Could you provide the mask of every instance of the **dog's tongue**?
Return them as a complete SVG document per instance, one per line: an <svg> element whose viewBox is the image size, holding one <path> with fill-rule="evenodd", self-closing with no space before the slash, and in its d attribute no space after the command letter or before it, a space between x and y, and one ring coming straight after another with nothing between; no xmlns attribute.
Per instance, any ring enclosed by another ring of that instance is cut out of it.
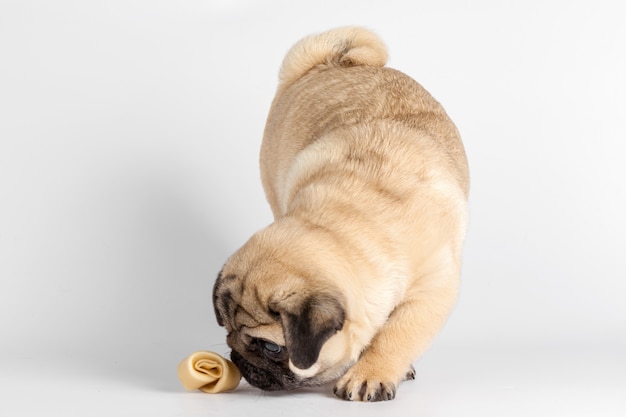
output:
<svg viewBox="0 0 626 417"><path fill-rule="evenodd" d="M211 393L216 393L235 389L238 385L242 376L234 363L213 352L207 351L200 351L192 354L179 363L178 368L178 375L184 388L188 390L194 390L198 389L204 392Z"/></svg>

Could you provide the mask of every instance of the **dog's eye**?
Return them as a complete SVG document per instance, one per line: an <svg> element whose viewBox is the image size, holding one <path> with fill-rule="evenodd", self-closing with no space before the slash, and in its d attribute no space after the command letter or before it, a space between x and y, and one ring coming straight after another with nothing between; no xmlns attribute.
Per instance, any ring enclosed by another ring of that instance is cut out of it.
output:
<svg viewBox="0 0 626 417"><path fill-rule="evenodd" d="M266 341L265 340L262 344L263 348L270 353L275 354L276 354L280 353L282 349L281 348L280 346L274 343Z"/></svg>

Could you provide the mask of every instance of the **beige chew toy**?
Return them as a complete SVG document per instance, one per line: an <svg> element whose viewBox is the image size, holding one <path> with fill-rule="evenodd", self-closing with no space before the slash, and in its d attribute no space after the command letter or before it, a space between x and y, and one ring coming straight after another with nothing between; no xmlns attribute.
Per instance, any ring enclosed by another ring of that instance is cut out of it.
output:
<svg viewBox="0 0 626 417"><path fill-rule="evenodd" d="M213 352L205 351L200 351L192 354L178 364L178 375L184 388L188 390L194 390L198 389L207 393L217 393L235 389L238 385L241 378L241 374L237 368L232 362Z"/></svg>

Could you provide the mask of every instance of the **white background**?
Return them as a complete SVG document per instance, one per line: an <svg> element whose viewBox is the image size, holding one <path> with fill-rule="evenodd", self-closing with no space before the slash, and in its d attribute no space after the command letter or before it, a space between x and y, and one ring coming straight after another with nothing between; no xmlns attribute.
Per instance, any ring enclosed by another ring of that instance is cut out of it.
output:
<svg viewBox="0 0 626 417"><path fill-rule="evenodd" d="M0 415L172 415L417 415L421 416L626 415L626 186L626 33L620 1L322 1L166 1L144 0L72 1L0 0ZM227 257L255 231L272 221L258 175L258 153L265 118L276 84L278 67L287 49L303 35L352 23L375 29L390 48L390 65L416 78L444 105L463 135L472 174L470 227L465 249L462 293L454 314L431 350L417 364L417 381L401 385L395 402L371 405L345 403L333 398L329 387L287 394L264 394L243 384L236 392L214 396L183 391L175 375L177 362L192 351L207 349L227 354L224 331L215 324L210 295L215 275Z"/></svg>

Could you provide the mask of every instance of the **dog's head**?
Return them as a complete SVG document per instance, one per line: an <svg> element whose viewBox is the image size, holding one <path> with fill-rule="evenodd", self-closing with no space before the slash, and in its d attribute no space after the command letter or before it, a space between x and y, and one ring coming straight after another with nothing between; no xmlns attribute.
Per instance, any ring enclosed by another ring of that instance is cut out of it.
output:
<svg viewBox="0 0 626 417"><path fill-rule="evenodd" d="M300 387L323 384L339 377L354 360L347 335L342 331L346 322L346 307L343 292L325 276L336 271L330 271L324 255L316 252L315 237L300 234L302 230L277 232L267 229L254 236L237 252L225 264L216 281L213 294L213 302L218 323L226 328L228 345L232 348L231 358L251 385L266 390L292 389Z"/></svg>

